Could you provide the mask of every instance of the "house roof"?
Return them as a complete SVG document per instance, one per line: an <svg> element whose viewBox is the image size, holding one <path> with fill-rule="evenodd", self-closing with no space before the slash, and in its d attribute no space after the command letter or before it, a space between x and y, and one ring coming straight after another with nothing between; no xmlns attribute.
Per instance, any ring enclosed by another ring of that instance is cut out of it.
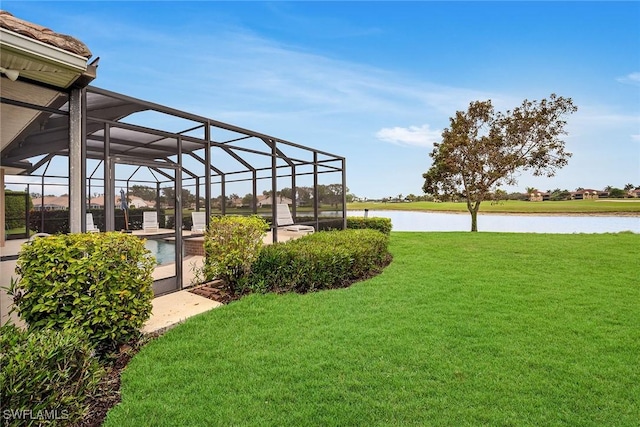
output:
<svg viewBox="0 0 640 427"><path fill-rule="evenodd" d="M34 123L42 116L39 111L28 108L22 108L20 103L28 102L46 108L58 108L65 102L68 89L72 87L81 88L89 84L96 76L97 60L90 64L86 64L92 54L85 44L71 36L56 33L49 29L17 18L7 11L0 10L0 67L2 67L1 88L3 101L0 106L0 114L2 121L0 140L0 148L3 152L12 141L23 138L27 129L34 127L38 129L41 123ZM27 165L2 163L8 173L19 173Z"/></svg>
<svg viewBox="0 0 640 427"><path fill-rule="evenodd" d="M46 196L42 197L34 197L32 200L34 207L46 206L50 206L69 207L69 200L68 196Z"/></svg>
<svg viewBox="0 0 640 427"><path fill-rule="evenodd" d="M269 195L258 195L257 198L257 202L260 204L271 204L272 202L272 197ZM291 204L292 200L289 198L281 196L277 195L279 196L276 196L276 202L278 203L287 204Z"/></svg>
<svg viewBox="0 0 640 427"><path fill-rule="evenodd" d="M574 192L571 194L576 194L593 193L600 193L601 191L602 190L588 189L582 189Z"/></svg>
<svg viewBox="0 0 640 427"><path fill-rule="evenodd" d="M0 27L41 42L81 56L87 58L91 57L92 53L84 43L77 39L68 35L57 33L45 27L32 23L23 20L15 17L9 11L0 10Z"/></svg>

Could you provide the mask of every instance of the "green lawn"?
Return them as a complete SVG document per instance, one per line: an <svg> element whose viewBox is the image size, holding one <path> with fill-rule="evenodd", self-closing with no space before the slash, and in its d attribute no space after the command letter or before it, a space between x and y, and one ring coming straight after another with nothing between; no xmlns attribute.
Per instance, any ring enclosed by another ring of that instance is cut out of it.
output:
<svg viewBox="0 0 640 427"><path fill-rule="evenodd" d="M640 235L628 233L593 235L554 235L499 233L392 233L391 246L395 261L379 276L346 289L302 295L254 295L191 319L148 345L132 360L122 377L122 403L110 412L105 426L214 426L221 425L296 426L322 425L337 426L459 426L494 425L637 426L640 414Z"/></svg>
<svg viewBox="0 0 640 427"><path fill-rule="evenodd" d="M22 227L7 229L5 232L7 236L12 235L21 234L25 234L25 228L24 226ZM35 233L36 232L32 230L31 233Z"/></svg>
<svg viewBox="0 0 640 427"><path fill-rule="evenodd" d="M640 199L603 199L597 200L549 201L540 202L518 201L506 201L502 203L493 205L489 202L482 202L479 212L494 213L553 213L557 214L564 213L597 213L601 214L614 213L633 213L640 216ZM468 212L466 202L452 203L419 202L407 203L378 203L360 202L358 203L349 203L346 207L350 210L362 210L366 209L375 210L431 211L445 211Z"/></svg>

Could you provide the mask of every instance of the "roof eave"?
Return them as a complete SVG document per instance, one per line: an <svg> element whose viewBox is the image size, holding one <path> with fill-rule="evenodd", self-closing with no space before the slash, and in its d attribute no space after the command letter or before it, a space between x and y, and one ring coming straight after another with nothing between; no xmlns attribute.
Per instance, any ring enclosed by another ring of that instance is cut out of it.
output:
<svg viewBox="0 0 640 427"><path fill-rule="evenodd" d="M41 63L74 75L66 84L63 88L68 88L79 78L87 72L87 63L88 59L82 56L57 47L0 27L0 47L3 52L3 56L12 54L18 56L27 60ZM31 71L27 70L19 70L21 76L33 80L39 81L37 71ZM95 77L95 69L93 73Z"/></svg>

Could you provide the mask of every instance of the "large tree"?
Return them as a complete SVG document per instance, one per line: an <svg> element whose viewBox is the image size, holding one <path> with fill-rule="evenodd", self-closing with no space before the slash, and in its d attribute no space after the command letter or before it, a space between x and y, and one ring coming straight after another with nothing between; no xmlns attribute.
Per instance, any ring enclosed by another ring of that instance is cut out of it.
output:
<svg viewBox="0 0 640 427"><path fill-rule="evenodd" d="M152 202L156 200L156 189L151 187L140 185L132 185L129 189L128 195L140 197L143 200Z"/></svg>
<svg viewBox="0 0 640 427"><path fill-rule="evenodd" d="M566 134L564 117L578 110L570 98L559 97L552 93L549 100L533 101L524 100L521 105L504 113L495 111L490 100L471 102L467 112L459 111L450 120L450 127L442 132L442 142L435 144L430 156L433 160L431 168L423 175L425 182L423 188L424 192L436 196L448 196L459 195L466 199L467 207L471 215L471 231L477 231L477 213L482 202L488 198L494 188L501 185L516 185L517 174L524 171L532 172L534 176L554 176L557 169L566 165L571 154L565 150L565 143L560 137Z"/></svg>

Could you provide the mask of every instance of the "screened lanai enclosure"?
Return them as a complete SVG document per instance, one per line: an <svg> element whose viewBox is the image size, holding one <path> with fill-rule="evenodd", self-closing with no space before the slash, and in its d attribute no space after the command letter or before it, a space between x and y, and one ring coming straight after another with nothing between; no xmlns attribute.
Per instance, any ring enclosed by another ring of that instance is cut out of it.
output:
<svg viewBox="0 0 640 427"><path fill-rule="evenodd" d="M278 229L275 222L277 204L287 204L296 222L313 226L317 230L346 227L346 187L345 158L336 155L264 134L91 86L66 90L21 79L14 81L2 78L2 138L1 165L4 171L4 185L13 191L6 192L5 197L22 197L25 208L4 219L7 237L29 238L34 232L86 232L88 218L99 231L118 231L131 232L149 240L149 247L164 263L157 268L165 272L153 284L156 295L182 289L183 256L185 241L195 236L191 231L191 212L204 212L207 219L214 215L263 215L271 224L271 240L278 241ZM154 212L158 227L150 230L143 227L144 212ZM10 226L24 224L24 233L10 233Z"/></svg>
<svg viewBox="0 0 640 427"><path fill-rule="evenodd" d="M277 242L279 230L275 222L277 204L287 204L296 222L313 226L317 230L346 227L346 189L345 158L261 133L91 86L97 75L98 58L89 63L92 53L82 41L15 17L0 9L0 188L0 241L2 270L13 271L20 244L36 234L119 231L141 236L160 263L154 274L154 292L160 294L182 289L185 248L203 236L191 226L192 212L208 221L212 215L263 215L271 225L270 239Z"/></svg>

